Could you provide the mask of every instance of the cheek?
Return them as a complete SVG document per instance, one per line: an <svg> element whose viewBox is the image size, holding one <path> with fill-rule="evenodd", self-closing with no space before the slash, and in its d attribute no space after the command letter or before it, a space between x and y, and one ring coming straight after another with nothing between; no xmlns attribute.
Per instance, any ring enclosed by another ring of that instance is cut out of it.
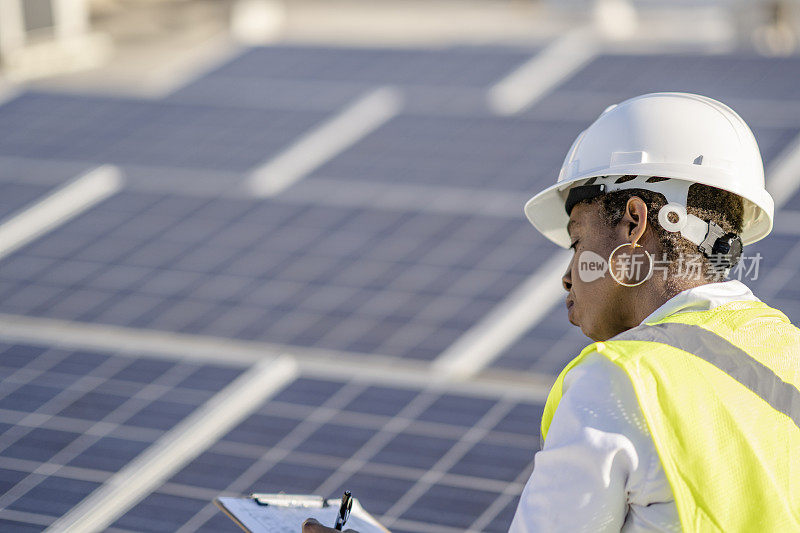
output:
<svg viewBox="0 0 800 533"><path fill-rule="evenodd" d="M578 278L573 287L577 305L580 308L582 316L587 320L591 320L595 315L602 316L614 315L616 305L615 304L616 292L619 286L617 284L606 271L604 275L590 282L582 281Z"/></svg>
<svg viewBox="0 0 800 533"><path fill-rule="evenodd" d="M601 293L604 291L603 286L610 280L613 284L613 280L608 273L608 268L607 257L602 252L596 251L597 247L583 247L577 252L573 256L570 266L570 273L574 291L576 296L580 294Z"/></svg>

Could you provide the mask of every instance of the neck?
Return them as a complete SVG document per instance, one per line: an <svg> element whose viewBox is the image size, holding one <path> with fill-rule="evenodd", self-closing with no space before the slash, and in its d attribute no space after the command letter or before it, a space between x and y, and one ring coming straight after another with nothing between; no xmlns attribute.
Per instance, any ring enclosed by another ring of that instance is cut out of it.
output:
<svg viewBox="0 0 800 533"><path fill-rule="evenodd" d="M607 338L598 340L605 340L641 324L644 319L673 297L684 290L702 285L704 283L672 285L663 280L652 279L640 286L631 288L620 286L620 304L618 308L627 312L620 315L620 319L610 333Z"/></svg>

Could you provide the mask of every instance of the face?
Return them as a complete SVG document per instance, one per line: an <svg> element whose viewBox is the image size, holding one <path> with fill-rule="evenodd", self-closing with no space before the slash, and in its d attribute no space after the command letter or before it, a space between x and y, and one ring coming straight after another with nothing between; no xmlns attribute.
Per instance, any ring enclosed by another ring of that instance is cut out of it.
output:
<svg viewBox="0 0 800 533"><path fill-rule="evenodd" d="M614 248L622 243L619 229L608 226L601 218L601 209L599 205L581 202L572 209L568 228L573 251L572 259L562 279L563 286L568 292L566 299L569 321L574 325L579 326L586 336L596 341L607 340L624 329L620 324L622 310L626 309L624 288L616 283L607 273L599 277L586 274L586 259L599 258L606 260ZM579 263L584 260L583 268Z"/></svg>

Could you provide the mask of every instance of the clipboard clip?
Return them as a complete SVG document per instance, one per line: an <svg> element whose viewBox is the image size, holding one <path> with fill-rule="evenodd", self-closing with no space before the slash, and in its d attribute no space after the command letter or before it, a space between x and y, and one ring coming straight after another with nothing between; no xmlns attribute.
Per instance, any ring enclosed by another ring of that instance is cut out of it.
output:
<svg viewBox="0 0 800 533"><path fill-rule="evenodd" d="M328 506L327 502L322 496L312 495L305 495L276 493L253 493L248 497L254 500L257 504L266 506L285 507L323 508Z"/></svg>

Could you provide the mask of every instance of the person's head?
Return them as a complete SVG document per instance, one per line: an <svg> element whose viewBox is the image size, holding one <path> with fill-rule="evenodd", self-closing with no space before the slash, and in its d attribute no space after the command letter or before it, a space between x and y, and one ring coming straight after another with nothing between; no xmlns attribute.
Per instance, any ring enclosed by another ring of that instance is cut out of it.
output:
<svg viewBox="0 0 800 533"><path fill-rule="evenodd" d="M571 303L570 320L592 339L604 340L635 326L674 295L693 286L716 281L739 259L743 246L754 243L771 233L775 202L764 186L763 164L755 136L742 118L727 105L702 95L673 92L643 94L608 107L592 124L578 135L566 155L555 183L534 195L523 207L528 220L549 240L564 249L577 241L577 250L562 281Z"/></svg>
<svg viewBox="0 0 800 533"><path fill-rule="evenodd" d="M699 251L698 246L675 232L666 231L658 221L658 212L667 202L662 194L645 189L626 189L612 192L577 202L570 210L568 229L574 253L561 282L568 293L569 320L593 340L605 340L636 325L662 303L683 290L700 285L721 280L723 273L710 258ZM688 190L687 212L721 227L724 232L741 233L743 220L743 203L741 197L723 190L694 183ZM658 269L639 285L627 286L619 283L607 272L599 277L582 270L592 258L603 259L619 280L630 285L642 281L647 275L652 261ZM639 266L620 270L622 264ZM634 242L642 246L634 249L629 245ZM634 176L622 176L618 180L632 179ZM687 265L695 265L688 271Z"/></svg>

